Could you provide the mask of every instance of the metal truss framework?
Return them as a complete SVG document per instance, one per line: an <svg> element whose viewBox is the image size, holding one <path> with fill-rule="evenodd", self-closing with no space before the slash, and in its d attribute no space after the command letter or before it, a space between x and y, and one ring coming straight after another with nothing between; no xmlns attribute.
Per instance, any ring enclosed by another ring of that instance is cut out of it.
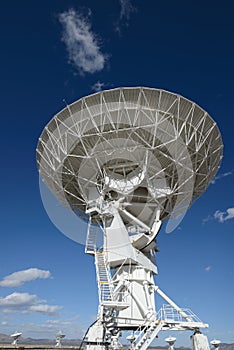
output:
<svg viewBox="0 0 234 350"><path fill-rule="evenodd" d="M37 160L40 173L47 185L63 205L70 207L78 215L85 219L84 214L89 203L102 195L106 200L121 199L122 206L147 225L151 226L155 208L160 209L160 219L165 220L169 215L175 217L187 209L205 190L211 180L217 172L222 155L222 140L216 124L204 110L194 103L179 95L161 90L138 87L136 88L121 88L100 92L81 99L65 108L52 119L45 128L39 140L37 151ZM131 220L124 215L125 224L129 224Z"/></svg>

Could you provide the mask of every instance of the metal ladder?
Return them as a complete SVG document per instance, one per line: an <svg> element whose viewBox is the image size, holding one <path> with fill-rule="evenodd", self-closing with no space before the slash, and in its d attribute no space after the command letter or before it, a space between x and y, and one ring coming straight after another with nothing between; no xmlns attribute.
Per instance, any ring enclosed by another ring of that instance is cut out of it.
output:
<svg viewBox="0 0 234 350"><path fill-rule="evenodd" d="M92 255L95 255L96 249L96 244L98 233L98 226L92 223L92 221L91 217L90 217L88 226L86 242L85 251L85 253Z"/></svg>
<svg viewBox="0 0 234 350"><path fill-rule="evenodd" d="M113 301L113 289L111 283L111 278L109 270L107 266L106 258L105 257L105 253L102 251L96 251L95 256L95 260L97 275L98 286L100 303L102 304L106 302L107 301Z"/></svg>
<svg viewBox="0 0 234 350"><path fill-rule="evenodd" d="M148 325L143 328L135 340L134 340L132 348L135 350L146 350L155 338L157 335L162 329L165 323L160 320L152 320Z"/></svg>

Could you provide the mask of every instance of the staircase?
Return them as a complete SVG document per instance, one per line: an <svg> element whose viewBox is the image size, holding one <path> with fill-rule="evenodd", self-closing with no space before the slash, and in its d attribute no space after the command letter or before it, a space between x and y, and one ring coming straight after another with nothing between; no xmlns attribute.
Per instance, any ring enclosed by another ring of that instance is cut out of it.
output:
<svg viewBox="0 0 234 350"><path fill-rule="evenodd" d="M92 221L91 217L90 217L88 226L86 242L85 251L85 253L92 255L95 255L96 248L96 244L98 233L98 226L92 223Z"/></svg>
<svg viewBox="0 0 234 350"><path fill-rule="evenodd" d="M162 322L159 320L158 320L151 321L149 325L143 328L133 343L133 349L136 350L146 350L155 338L157 335L162 329L164 325L164 322Z"/></svg>
<svg viewBox="0 0 234 350"><path fill-rule="evenodd" d="M112 302L113 300L113 289L111 283L111 278L109 270L107 266L106 258L105 257L105 253L101 251L96 251L95 258L98 285L100 302L103 306L107 301Z"/></svg>

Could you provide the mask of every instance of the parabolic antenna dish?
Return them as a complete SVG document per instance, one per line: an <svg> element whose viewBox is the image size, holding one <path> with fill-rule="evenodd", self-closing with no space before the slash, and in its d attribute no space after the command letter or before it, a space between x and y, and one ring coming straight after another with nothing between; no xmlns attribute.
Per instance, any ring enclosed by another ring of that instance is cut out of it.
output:
<svg viewBox="0 0 234 350"><path fill-rule="evenodd" d="M23 334L20 332L16 332L12 334L11 333L11 337L17 337L17 338L21 336Z"/></svg>
<svg viewBox="0 0 234 350"><path fill-rule="evenodd" d="M176 340L176 338L174 337L168 337L164 340L170 344L168 345L174 345L174 344Z"/></svg>
<svg viewBox="0 0 234 350"><path fill-rule="evenodd" d="M218 340L215 339L210 342L212 345L220 344L221 342L222 341Z"/></svg>
<svg viewBox="0 0 234 350"><path fill-rule="evenodd" d="M53 117L42 133L37 146L37 160L39 171L45 183L63 205L70 208L80 217L87 221L86 211L93 201L97 201L100 197L106 201L119 201L126 210L150 227L154 219L156 209L160 214L160 220L166 220L170 214L174 217L182 214L205 190L217 171L222 157L222 150L223 146L220 133L216 124L206 111L193 102L177 94L158 89L139 87L132 88L118 88L101 92L82 98L65 108ZM123 215L124 222L127 226L132 224L130 216ZM97 214L95 221L101 223Z"/></svg>

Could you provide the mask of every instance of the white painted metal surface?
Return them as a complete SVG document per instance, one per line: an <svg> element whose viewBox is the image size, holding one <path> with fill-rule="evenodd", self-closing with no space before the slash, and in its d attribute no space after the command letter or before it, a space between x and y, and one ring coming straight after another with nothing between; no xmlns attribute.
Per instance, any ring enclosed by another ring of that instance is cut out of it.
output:
<svg viewBox="0 0 234 350"><path fill-rule="evenodd" d="M192 344L192 350L210 350L208 339L205 335L198 332L199 333L195 333L191 338Z"/></svg>
<svg viewBox="0 0 234 350"><path fill-rule="evenodd" d="M11 336L13 339L12 345L17 345L18 343L18 341L20 337L22 334L21 332L16 332L12 334L11 335Z"/></svg>
<svg viewBox="0 0 234 350"><path fill-rule="evenodd" d="M39 140L37 148L37 160L40 173L47 185L61 202L83 218L88 205L99 198L101 193L107 202L113 199L122 198L122 207L148 226L152 226L155 214L155 208L160 209L160 219L165 220L169 215L176 216L188 208L194 200L202 194L217 171L222 155L222 143L219 131L216 124L208 114L196 104L179 95L162 90L140 87L134 88L119 88L97 93L78 100L54 116L45 128ZM132 224L132 220L124 215L124 221L127 226ZM101 221L97 214L97 221Z"/></svg>
<svg viewBox="0 0 234 350"><path fill-rule="evenodd" d="M65 334L64 334L60 331L55 335L56 341L55 347L59 347L58 348L62 346L61 341L65 336Z"/></svg>
<svg viewBox="0 0 234 350"><path fill-rule="evenodd" d="M174 337L168 337L164 340L169 344L168 350L174 350L174 344L176 340L176 338Z"/></svg>
<svg viewBox="0 0 234 350"><path fill-rule="evenodd" d="M157 273L155 256L157 249L155 240L164 219L179 217L205 190L217 171L222 157L222 140L216 124L207 112L194 103L179 95L162 90L137 87L135 88L121 88L100 92L81 99L62 110L46 126L39 140L37 148L37 161L40 174L47 185L62 204L68 207L83 219L89 222L85 251L95 257L96 271L99 296L99 306L97 322L90 327L85 339L89 350L109 348L118 349L121 331L130 330L135 332L131 339L132 350L146 350L160 330L194 330L193 350L207 350L207 342L197 329L209 327L188 310L182 309L154 284L154 277ZM164 299L168 305L156 312L155 293ZM97 246L98 225L102 228L103 236L102 246ZM168 231L174 230L174 224L170 224Z"/></svg>
<svg viewBox="0 0 234 350"><path fill-rule="evenodd" d="M221 341L219 340L215 339L211 341L210 344L213 345L213 346L215 350L219 350L219 345L220 347Z"/></svg>

